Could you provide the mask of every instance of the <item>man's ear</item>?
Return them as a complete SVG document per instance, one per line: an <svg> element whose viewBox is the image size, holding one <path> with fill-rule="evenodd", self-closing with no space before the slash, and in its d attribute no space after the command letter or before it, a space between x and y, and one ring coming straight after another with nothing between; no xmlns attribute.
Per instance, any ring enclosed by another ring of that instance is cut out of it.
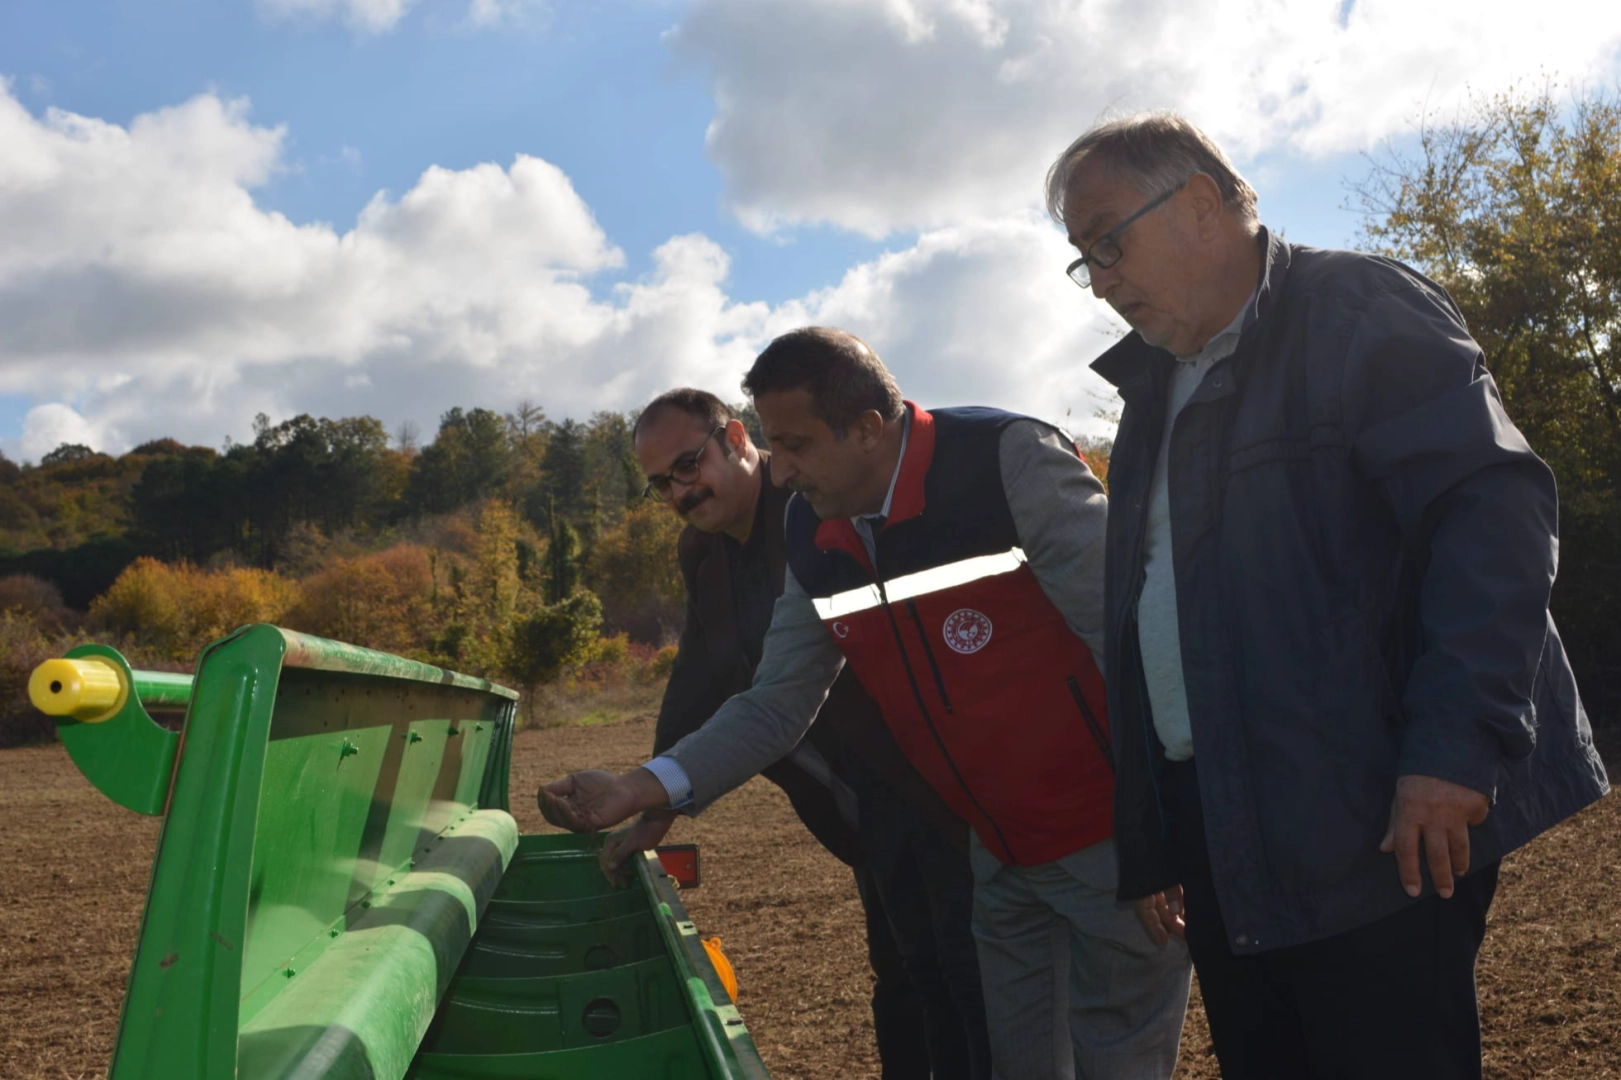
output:
<svg viewBox="0 0 1621 1080"><path fill-rule="evenodd" d="M752 444L746 428L739 419L733 418L726 423L724 432L721 437L724 448L732 455L741 458L745 457L748 447Z"/></svg>
<svg viewBox="0 0 1621 1080"><path fill-rule="evenodd" d="M850 428L863 450L869 450L878 444L883 432L885 421L878 411L870 409L860 414Z"/></svg>
<svg viewBox="0 0 1621 1080"><path fill-rule="evenodd" d="M1224 203L1220 189L1212 177L1199 171L1188 178L1187 187L1201 239L1213 239Z"/></svg>

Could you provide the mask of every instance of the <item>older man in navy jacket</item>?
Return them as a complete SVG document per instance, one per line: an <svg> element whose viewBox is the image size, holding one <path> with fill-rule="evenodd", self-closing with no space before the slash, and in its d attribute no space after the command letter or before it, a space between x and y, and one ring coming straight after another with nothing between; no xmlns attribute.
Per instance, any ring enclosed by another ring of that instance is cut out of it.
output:
<svg viewBox="0 0 1621 1080"><path fill-rule="evenodd" d="M1154 114L1098 125L1066 150L1049 174L1048 205L1081 255L1068 270L1134 330L1094 364L1126 403L1112 456L1107 565L1106 672L1119 766L1115 813L1122 899L1146 898L1151 933L1186 932L1224 1077L1480 1077L1480 1040L1473 972L1501 856L1609 790L1548 604L1557 551L1554 479L1513 425L1459 313L1441 288L1391 260L1291 246L1259 225L1253 192L1209 138L1175 115Z"/></svg>

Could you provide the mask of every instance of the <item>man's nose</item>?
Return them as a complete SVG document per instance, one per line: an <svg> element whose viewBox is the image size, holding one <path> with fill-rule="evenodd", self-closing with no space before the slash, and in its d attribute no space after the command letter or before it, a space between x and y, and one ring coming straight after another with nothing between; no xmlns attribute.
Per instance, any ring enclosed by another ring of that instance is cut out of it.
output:
<svg viewBox="0 0 1621 1080"><path fill-rule="evenodd" d="M771 480L774 487L785 487L797 474L797 468L779 450L772 458L770 473Z"/></svg>
<svg viewBox="0 0 1621 1080"><path fill-rule="evenodd" d="M1095 298L1106 302L1108 298L1108 292L1118 280L1114 267L1102 268L1089 266L1089 288Z"/></svg>

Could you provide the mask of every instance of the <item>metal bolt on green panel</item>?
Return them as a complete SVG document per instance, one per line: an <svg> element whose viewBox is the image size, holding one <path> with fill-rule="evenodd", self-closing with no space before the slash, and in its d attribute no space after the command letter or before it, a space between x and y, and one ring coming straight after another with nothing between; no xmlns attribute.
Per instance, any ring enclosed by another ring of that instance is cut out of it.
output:
<svg viewBox="0 0 1621 1080"><path fill-rule="evenodd" d="M58 718L62 741L85 775L115 802L165 819L109 1073L110 1080L167 1080L184 1077L456 1080L529 1077L760 1080L768 1075L694 927L654 857L640 861L631 891L611 888L595 866L601 837L519 836L507 806L516 693L492 683L389 655L261 625L240 630L205 649L192 676L132 671L116 650L87 644L35 671L29 690L37 706ZM147 707L186 709L184 738L152 722Z"/></svg>

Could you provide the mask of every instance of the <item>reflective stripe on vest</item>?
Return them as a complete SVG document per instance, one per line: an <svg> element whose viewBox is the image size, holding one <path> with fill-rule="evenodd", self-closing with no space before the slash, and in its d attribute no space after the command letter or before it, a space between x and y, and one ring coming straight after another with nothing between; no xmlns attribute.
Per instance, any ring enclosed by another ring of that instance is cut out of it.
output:
<svg viewBox="0 0 1621 1080"><path fill-rule="evenodd" d="M1016 547L1002 553L972 557L892 579L883 583L884 594L893 603L965 585L975 581L1015 571L1027 561L1022 549ZM884 601L877 584L870 584L813 600L819 618L825 621L846 616L877 607Z"/></svg>

